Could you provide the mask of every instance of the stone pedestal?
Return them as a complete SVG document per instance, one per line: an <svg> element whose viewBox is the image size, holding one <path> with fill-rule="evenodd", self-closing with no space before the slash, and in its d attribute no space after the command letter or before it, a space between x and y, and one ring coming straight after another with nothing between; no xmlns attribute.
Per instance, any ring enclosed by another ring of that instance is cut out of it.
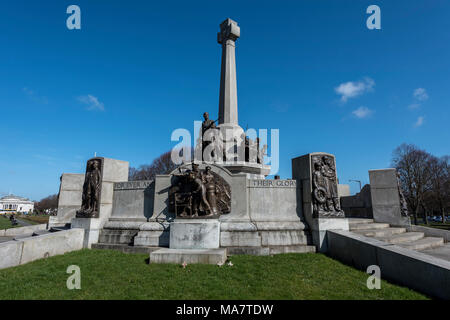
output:
<svg viewBox="0 0 450 320"><path fill-rule="evenodd" d="M60 179L61 180L59 193L58 198L58 207L56 216L51 216L49 220L49 227L61 227L71 223L72 219L76 216L76 211L80 209L81 204L82 200L82 195L83 185L85 174L79 174L63 173Z"/></svg>
<svg viewBox="0 0 450 320"><path fill-rule="evenodd" d="M411 226L410 219L407 213L406 203L402 200L398 182L396 170L392 167L387 169L371 170L369 172L371 199L372 202L373 218L375 222L388 223L394 226Z"/></svg>
<svg viewBox="0 0 450 320"><path fill-rule="evenodd" d="M91 245L98 242L100 231L102 227L102 221L98 218L73 218L71 224L71 229L77 228L84 229L84 235L83 248L91 248Z"/></svg>
<svg viewBox="0 0 450 320"><path fill-rule="evenodd" d="M100 231L108 220L112 212L114 188L114 182L121 182L128 180L129 163L125 161L99 157L88 160L90 161L94 159L100 159L102 164L101 175L101 192L98 200L99 204L98 217L84 218L77 217L72 220L72 228L83 228L85 231L84 247L90 248L92 244L98 242Z"/></svg>
<svg viewBox="0 0 450 320"><path fill-rule="evenodd" d="M297 181L299 196L302 200L302 208L305 219L310 228L313 242L319 252L327 252L326 230L339 230L349 230L349 225L348 220L344 218L344 213L340 208L337 181L337 175L334 155L326 153L311 153L300 157L292 159L292 175Z"/></svg>
<svg viewBox="0 0 450 320"><path fill-rule="evenodd" d="M215 249L220 247L220 222L216 219L177 219L170 224L170 249Z"/></svg>

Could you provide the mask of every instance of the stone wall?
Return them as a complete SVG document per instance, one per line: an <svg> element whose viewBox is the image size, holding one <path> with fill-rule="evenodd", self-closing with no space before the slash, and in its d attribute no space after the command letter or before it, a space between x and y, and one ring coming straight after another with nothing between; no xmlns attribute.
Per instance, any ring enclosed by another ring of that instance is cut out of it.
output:
<svg viewBox="0 0 450 320"><path fill-rule="evenodd" d="M49 220L49 227L58 226L63 226L66 224L70 224L72 219L75 218L76 211L80 209L82 201L82 193L85 174L81 174L63 173L60 179L61 180L59 193L58 200L58 205L57 216L51 216Z"/></svg>
<svg viewBox="0 0 450 320"><path fill-rule="evenodd" d="M72 251L83 249L83 242L84 230L80 229L71 229L53 233L0 243L0 269L11 267L30 262L35 260L66 253Z"/></svg>
<svg viewBox="0 0 450 320"><path fill-rule="evenodd" d="M366 218L370 219L373 218L372 205L370 185L366 184L361 190L360 192L352 196L344 196L340 198L341 206L345 213L345 217L360 218Z"/></svg>

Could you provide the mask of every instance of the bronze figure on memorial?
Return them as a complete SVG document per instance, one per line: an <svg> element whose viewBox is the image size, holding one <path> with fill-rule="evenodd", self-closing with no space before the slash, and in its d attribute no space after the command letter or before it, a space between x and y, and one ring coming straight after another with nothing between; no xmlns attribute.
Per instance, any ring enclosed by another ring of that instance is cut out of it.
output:
<svg viewBox="0 0 450 320"><path fill-rule="evenodd" d="M231 208L231 191L230 187L225 180L211 170L211 167L207 166L204 170L199 170L197 165L193 163L192 170L181 171L179 168L179 173L173 175L172 185L169 190L169 211L175 213L177 217L189 218L204 217L210 217L219 216L220 214L229 213Z"/></svg>
<svg viewBox="0 0 450 320"><path fill-rule="evenodd" d="M102 177L101 168L102 166L101 159L92 159L87 162L87 167L85 176L85 180L83 185L82 202L81 209L76 212L76 217L81 218L97 218L99 213L100 196L101 188L101 175Z"/></svg>
<svg viewBox="0 0 450 320"><path fill-rule="evenodd" d="M400 180L400 176L398 172L396 172L397 180L397 184L399 196L400 204L400 211L402 216L407 217L409 216L408 210L407 203L402 190Z"/></svg>
<svg viewBox="0 0 450 320"><path fill-rule="evenodd" d="M205 152L206 147L210 145L211 143L215 143L217 133L212 130L218 130L215 123L216 121L209 119L209 114L208 112L204 112L203 116L204 118L204 122L203 120L201 129L202 147L202 159L208 161L212 159L205 159L204 150ZM215 151L214 148L211 152L211 156L215 158Z"/></svg>
<svg viewBox="0 0 450 320"><path fill-rule="evenodd" d="M344 213L340 208L338 192L337 191L337 180L335 167L333 158L328 156L312 156L313 172L312 182L313 188L312 197L314 217L343 217Z"/></svg>

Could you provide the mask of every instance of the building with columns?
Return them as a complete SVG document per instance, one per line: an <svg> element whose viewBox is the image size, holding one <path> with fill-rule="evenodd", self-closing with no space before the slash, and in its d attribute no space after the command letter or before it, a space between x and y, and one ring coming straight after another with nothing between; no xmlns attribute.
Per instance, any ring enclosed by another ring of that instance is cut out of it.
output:
<svg viewBox="0 0 450 320"><path fill-rule="evenodd" d="M11 194L0 198L0 214L13 213L25 213L32 212L34 209L34 202L29 200L29 199L17 196Z"/></svg>

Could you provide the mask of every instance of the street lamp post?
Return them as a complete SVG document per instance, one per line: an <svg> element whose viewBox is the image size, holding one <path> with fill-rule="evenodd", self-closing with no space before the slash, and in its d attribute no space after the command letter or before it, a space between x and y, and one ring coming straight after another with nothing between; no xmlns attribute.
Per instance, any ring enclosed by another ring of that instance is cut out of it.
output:
<svg viewBox="0 0 450 320"><path fill-rule="evenodd" d="M361 181L359 180L351 180L350 178L349 182L358 182L359 184L359 189L361 193Z"/></svg>

